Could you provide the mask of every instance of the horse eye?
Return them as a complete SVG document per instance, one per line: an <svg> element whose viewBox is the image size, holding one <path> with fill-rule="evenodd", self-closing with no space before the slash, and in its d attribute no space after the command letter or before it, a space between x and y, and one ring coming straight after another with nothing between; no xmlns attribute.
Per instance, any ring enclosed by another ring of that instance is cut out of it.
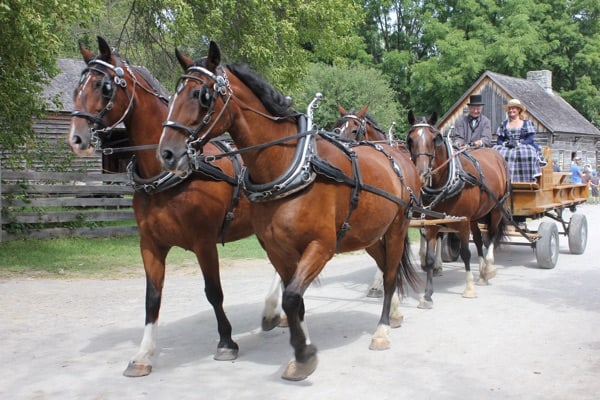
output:
<svg viewBox="0 0 600 400"><path fill-rule="evenodd" d="M112 95L113 85L112 87L112 82L111 82L107 80L103 80L102 83L102 89L101 87L102 96L110 98Z"/></svg>
<svg viewBox="0 0 600 400"><path fill-rule="evenodd" d="M211 96L210 92L207 86L202 86L199 96L200 104L202 107L207 108L210 106L210 102Z"/></svg>

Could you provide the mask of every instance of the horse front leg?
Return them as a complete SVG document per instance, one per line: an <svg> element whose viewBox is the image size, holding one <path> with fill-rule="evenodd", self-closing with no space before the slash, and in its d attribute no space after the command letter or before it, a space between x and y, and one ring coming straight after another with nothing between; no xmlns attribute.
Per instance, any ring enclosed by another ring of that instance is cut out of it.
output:
<svg viewBox="0 0 600 400"><path fill-rule="evenodd" d="M209 244L201 239L197 243L204 243L195 252L202 271L205 283L205 292L207 299L212 306L217 320L217 325L219 336L219 341L216 352L213 358L218 361L228 361L237 359L239 347L232 339L232 327L225 313L223 306L224 297L220 279L218 252L215 243Z"/></svg>
<svg viewBox="0 0 600 400"><path fill-rule="evenodd" d="M290 343L294 350L294 359L288 363L282 375L283 379L295 381L304 380L315 371L318 363L316 346L311 343L305 321L305 309L303 295L310 284L319 274L327 262L333 255L333 251L323 246L317 241L313 241L305 249L299 261L290 283L286 285L282 298L282 306L287 316L290 335Z"/></svg>
<svg viewBox="0 0 600 400"><path fill-rule="evenodd" d="M146 276L145 319L145 325L143 337L138 351L130 360L122 375L129 377L138 377L145 376L151 373L152 369L152 363L151 358L154 354L156 348L157 326L161 302L165 271L165 260L170 248L161 247L157 245L150 240L142 238L140 241L140 248Z"/></svg>

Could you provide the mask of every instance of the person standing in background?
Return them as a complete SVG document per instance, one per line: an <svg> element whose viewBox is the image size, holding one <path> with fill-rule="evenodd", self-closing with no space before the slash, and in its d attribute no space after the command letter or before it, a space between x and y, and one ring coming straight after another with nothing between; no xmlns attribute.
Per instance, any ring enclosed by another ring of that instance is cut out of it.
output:
<svg viewBox="0 0 600 400"><path fill-rule="evenodd" d="M571 183L575 184L579 184L582 183L582 172L580 166L579 166L581 159L580 157L574 157L572 162L571 165Z"/></svg>

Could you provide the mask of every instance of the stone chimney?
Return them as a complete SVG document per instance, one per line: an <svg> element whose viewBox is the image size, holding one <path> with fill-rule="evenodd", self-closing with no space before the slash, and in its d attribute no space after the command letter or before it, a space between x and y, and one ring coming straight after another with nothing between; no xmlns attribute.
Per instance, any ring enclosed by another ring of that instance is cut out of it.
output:
<svg viewBox="0 0 600 400"><path fill-rule="evenodd" d="M527 72L527 80L538 83L548 94L553 95L552 82L552 72L548 70L542 70L538 71L531 71Z"/></svg>

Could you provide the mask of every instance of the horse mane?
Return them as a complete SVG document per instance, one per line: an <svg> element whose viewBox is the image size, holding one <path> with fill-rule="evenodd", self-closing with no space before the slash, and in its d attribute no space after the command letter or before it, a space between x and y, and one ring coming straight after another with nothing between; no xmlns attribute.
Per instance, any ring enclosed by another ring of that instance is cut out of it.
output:
<svg viewBox="0 0 600 400"><path fill-rule="evenodd" d="M250 69L246 64L238 63L225 64L227 69L244 83L260 100L268 111L277 117L295 117L301 114L291 108L292 104L291 98L282 94L270 85L265 79L255 72ZM203 57L193 62L192 65L195 66L207 67L206 62L208 57Z"/></svg>
<svg viewBox="0 0 600 400"><path fill-rule="evenodd" d="M151 87L154 90L160 95L166 98L169 98L169 93L164 87L145 67L141 66L133 66L134 70L142 76Z"/></svg>
<svg viewBox="0 0 600 400"><path fill-rule="evenodd" d="M280 117L297 116L300 114L291 108L292 102L290 98L285 96L274 88L262 77L248 68L248 65L236 63L226 65L229 71L241 80L261 101L268 111L274 115Z"/></svg>

